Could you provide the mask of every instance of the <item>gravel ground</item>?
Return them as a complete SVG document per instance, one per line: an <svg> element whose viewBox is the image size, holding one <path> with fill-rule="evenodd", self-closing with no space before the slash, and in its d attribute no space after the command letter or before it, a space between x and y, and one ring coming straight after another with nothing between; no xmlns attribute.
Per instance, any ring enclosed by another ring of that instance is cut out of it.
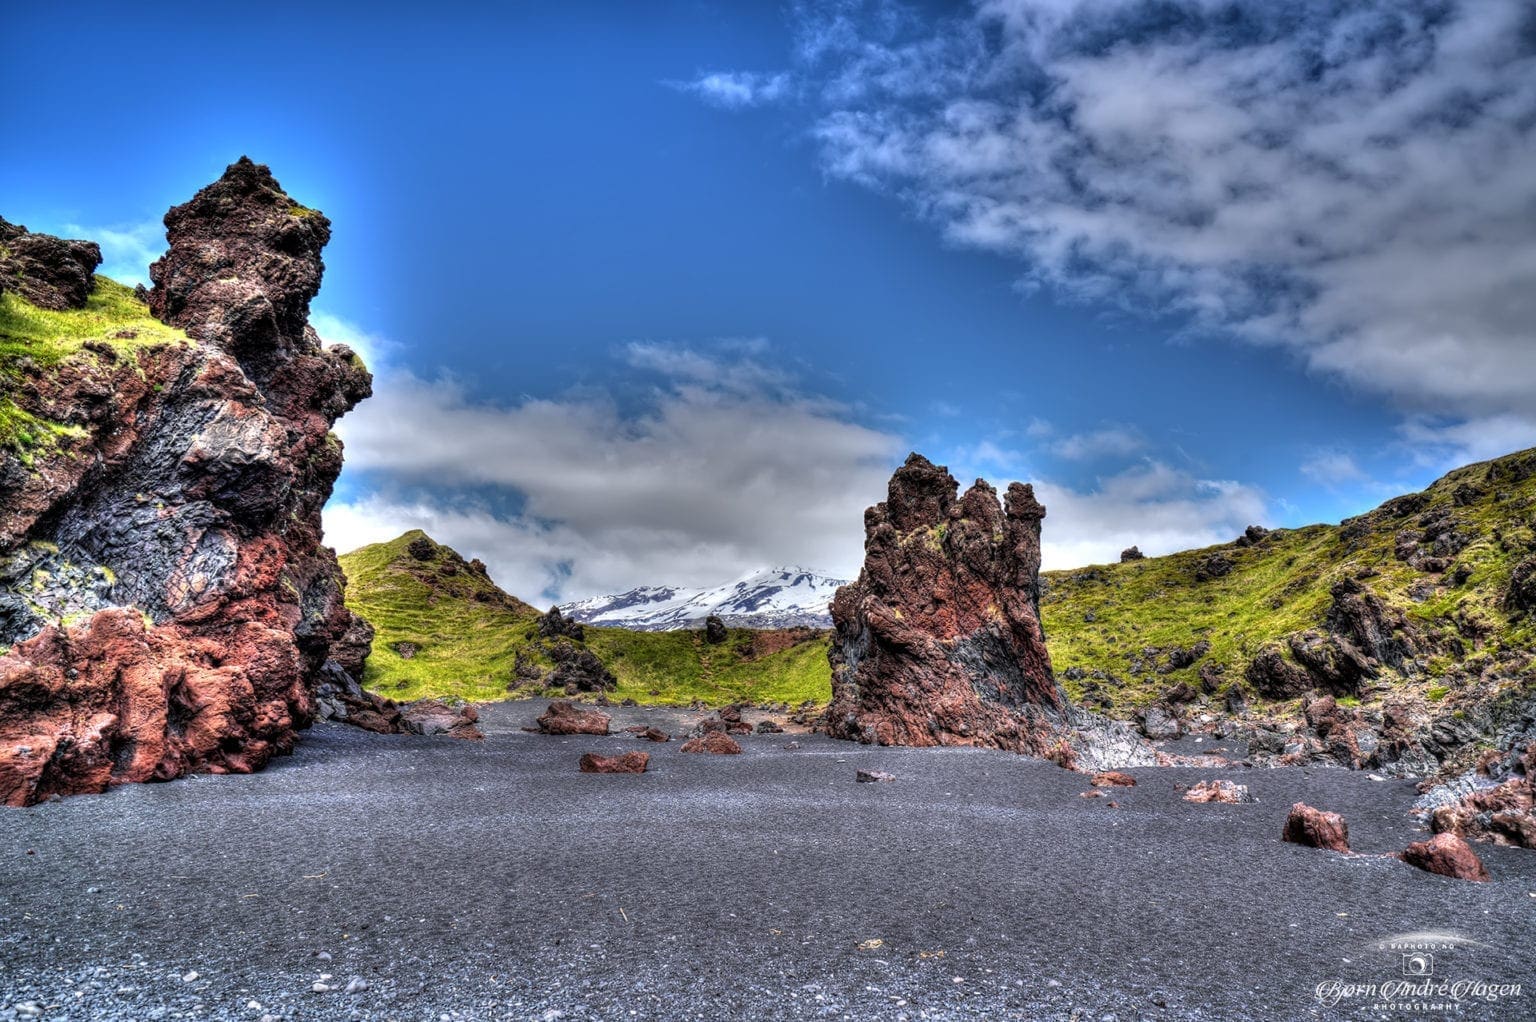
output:
<svg viewBox="0 0 1536 1022"><path fill-rule="evenodd" d="M296 754L262 773L141 786L0 814L0 1019L219 1019L1051 1019L1536 1018L1536 853L1479 846L1495 881L1480 885L1434 877L1383 856L1422 836L1408 816L1412 784L1334 769L1133 769L1140 785L1085 800L1086 778L1038 761L990 751L869 748L813 736L745 736L741 757L695 756L621 736L554 738L519 731L544 704L511 703L487 708L485 743L368 734L328 724L314 728ZM1461 986L1461 1011L1378 1009L1404 975L1403 951L1384 941L1426 933L1434 979L1531 987L1490 1005ZM1278 837L1288 806L1297 799L1346 815L1357 857L1284 845ZM1193 805L1180 800L1181 786L1222 775L1250 785L1258 805ZM648 775L579 775L578 755L641 747L653 755ZM653 720L673 730L696 714L616 709L616 725ZM1318 1003L1318 983L1378 984L1376 997L1345 990L1332 1006ZM890 771L895 783L855 784L855 768Z"/></svg>

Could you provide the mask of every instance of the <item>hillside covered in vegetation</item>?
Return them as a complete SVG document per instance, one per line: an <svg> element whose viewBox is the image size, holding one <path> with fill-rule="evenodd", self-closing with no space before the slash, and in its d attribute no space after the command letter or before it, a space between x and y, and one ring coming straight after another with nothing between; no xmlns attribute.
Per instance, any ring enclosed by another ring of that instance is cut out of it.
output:
<svg viewBox="0 0 1536 1022"><path fill-rule="evenodd" d="M1165 697L1180 686L1209 695L1229 691L1245 700L1285 702L1313 688L1347 701L1412 695L1427 703L1453 701L1467 692L1527 683L1535 632L1530 613L1535 604L1536 449L1454 470L1421 492L1400 496L1341 524L1274 530L1252 529L1232 543L1155 558L1128 557L1119 563L1043 574L1042 613L1056 672L1074 698L1121 715Z"/></svg>
<svg viewBox="0 0 1536 1022"><path fill-rule="evenodd" d="M348 577L348 605L372 623L377 632L363 682L367 687L397 701L436 696L482 701L522 696L567 694L560 680L571 676L573 685L604 669L613 676L608 699L685 705L699 699L714 706L739 701L789 705L826 700L830 682L824 634L808 629L767 630L727 629L723 642L710 643L702 631L645 632L593 626L576 626L575 633L540 634L540 611L498 589L479 561L468 561L417 530L385 543L365 547L339 558ZM585 667L583 653L595 655L601 667Z"/></svg>
<svg viewBox="0 0 1536 1022"><path fill-rule="evenodd" d="M1342 524L1248 531L1232 543L1160 557L1129 555L1119 563L1043 573L1041 612L1055 671L1072 700L1117 717L1144 716L1149 706L1169 707L1176 716L1256 712L1266 717L1302 719L1305 696L1328 694L1345 707L1381 708L1389 701L1403 701L1439 719L1530 686L1536 594L1536 462L1535 449L1454 470L1422 492L1401 496ZM563 691L549 684L569 637L541 637L538 610L501 592L479 566L415 532L341 557L349 578L348 603L379 629L365 683L396 700L438 695L484 700ZM711 645L700 631L642 632L587 626L581 643L617 681L610 698L652 702L824 703L831 695L825 632L729 630L728 642Z"/></svg>

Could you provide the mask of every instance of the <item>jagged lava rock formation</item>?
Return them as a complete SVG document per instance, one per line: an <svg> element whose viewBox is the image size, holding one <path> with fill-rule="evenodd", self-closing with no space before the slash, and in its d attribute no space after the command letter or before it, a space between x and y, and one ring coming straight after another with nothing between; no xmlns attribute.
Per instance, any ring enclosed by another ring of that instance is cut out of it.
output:
<svg viewBox="0 0 1536 1022"><path fill-rule="evenodd" d="M368 640L342 602L344 580L332 551L322 546L320 513L341 467L343 450L330 428L337 418L371 393L371 376L345 346L325 347L307 321L309 303L320 285L330 221L286 196L267 168L242 157L217 181L165 216L170 249L150 269L149 311L173 330L152 338L125 331L89 341L56 362L8 360L5 398L45 427L50 443L0 455L0 640L9 650L0 660L0 802L22 806L54 795L103 791L109 784L170 778L192 771L251 771L291 748L314 714L313 687L324 672L361 664ZM99 256L92 245L11 240L8 251L43 255L21 263L21 299L75 309ZM30 280L49 261L65 268L50 280ZM99 279L94 289L127 293L121 286Z"/></svg>
<svg viewBox="0 0 1536 1022"><path fill-rule="evenodd" d="M1027 484L1011 483L1002 505L992 487L980 479L958 500L958 482L944 469L913 453L891 479L887 500L865 511L866 559L857 581L839 589L832 606L835 631L829 654L833 675L833 697L826 716L826 731L834 736L887 745L978 745L1046 755L1057 738L1051 726L1063 720L1066 702L1053 677L1038 612L1039 536L1045 511Z"/></svg>

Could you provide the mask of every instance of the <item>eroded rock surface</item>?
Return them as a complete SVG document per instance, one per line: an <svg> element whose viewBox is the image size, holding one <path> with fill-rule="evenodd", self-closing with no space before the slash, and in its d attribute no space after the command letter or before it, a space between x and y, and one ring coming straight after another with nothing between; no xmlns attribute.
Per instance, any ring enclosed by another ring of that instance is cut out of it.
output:
<svg viewBox="0 0 1536 1022"><path fill-rule="evenodd" d="M151 268L150 308L163 323L185 330L185 338L136 346L91 345L56 366L24 366L11 398L28 413L72 427L58 447L29 464L7 449L0 457L0 641L11 649L0 661L0 801L19 806L52 795L101 791L109 784L174 777L190 771L250 771L290 748L315 713L313 686L334 654L355 665L366 642L342 601L344 580L332 552L321 544L320 512L341 467L342 451L330 425L371 391L371 377L345 346L324 347L307 321L309 302L319 287L330 221L288 198L266 168L244 159L165 218L171 248ZM74 308L99 256L92 245L52 241L11 245L10 288L37 304Z"/></svg>
<svg viewBox="0 0 1536 1022"><path fill-rule="evenodd" d="M680 752L725 755L741 754L741 746L723 730L711 730L689 740L680 747Z"/></svg>
<svg viewBox="0 0 1536 1022"><path fill-rule="evenodd" d="M886 745L976 745L1046 755L1058 738L1053 727L1065 718L1066 702L1053 677L1039 618L1040 523L1046 512L1028 485L1011 484L1001 504L994 488L979 479L962 497L949 471L914 453L891 479L887 500L865 511L865 563L857 581L839 589L832 606L835 632L830 653L834 695L826 716L826 730L833 736Z"/></svg>
<svg viewBox="0 0 1536 1022"><path fill-rule="evenodd" d="M1293 804L1284 826L1282 836L1285 841L1311 847L1346 853L1350 851L1348 840L1348 830L1346 822L1340 814L1324 811L1299 802Z"/></svg>
<svg viewBox="0 0 1536 1022"><path fill-rule="evenodd" d="M558 735L585 734L605 735L610 733L611 717L604 713L579 707L567 700L557 700L550 703L545 713L537 719L537 730L543 733Z"/></svg>
<svg viewBox="0 0 1536 1022"><path fill-rule="evenodd" d="M1452 833L1440 833L1427 840L1410 844L1401 856L1405 862L1427 872L1458 879L1476 882L1485 882L1491 879L1482 861L1466 841Z"/></svg>
<svg viewBox="0 0 1536 1022"><path fill-rule="evenodd" d="M29 232L24 226L11 224L0 216L0 293L11 290L36 307L54 311L83 308L94 286L94 272L103 260L100 248L95 242L62 239L48 235Z"/></svg>
<svg viewBox="0 0 1536 1022"><path fill-rule="evenodd" d="M1256 802L1247 786L1223 779L1215 779L1200 782L1190 787L1183 796L1184 801L1202 804L1214 803L1233 804L1244 804Z"/></svg>
<svg viewBox="0 0 1536 1022"><path fill-rule="evenodd" d="M649 754L638 751L631 751L609 757L594 753L587 753L582 755L579 762L579 771L583 773L642 773L648 770Z"/></svg>

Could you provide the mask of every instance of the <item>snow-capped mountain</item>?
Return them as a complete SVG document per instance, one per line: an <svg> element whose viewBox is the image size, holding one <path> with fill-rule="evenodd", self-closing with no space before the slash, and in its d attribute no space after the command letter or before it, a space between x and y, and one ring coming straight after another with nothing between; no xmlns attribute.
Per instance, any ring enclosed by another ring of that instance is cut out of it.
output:
<svg viewBox="0 0 1536 1022"><path fill-rule="evenodd" d="M622 594L596 597L561 605L562 613L581 622L639 630L655 631L703 627L707 616L717 615L729 626L760 628L804 626L823 628L831 627L829 604L837 589L847 581L800 568L784 567L755 571L734 582L708 589L643 586Z"/></svg>

